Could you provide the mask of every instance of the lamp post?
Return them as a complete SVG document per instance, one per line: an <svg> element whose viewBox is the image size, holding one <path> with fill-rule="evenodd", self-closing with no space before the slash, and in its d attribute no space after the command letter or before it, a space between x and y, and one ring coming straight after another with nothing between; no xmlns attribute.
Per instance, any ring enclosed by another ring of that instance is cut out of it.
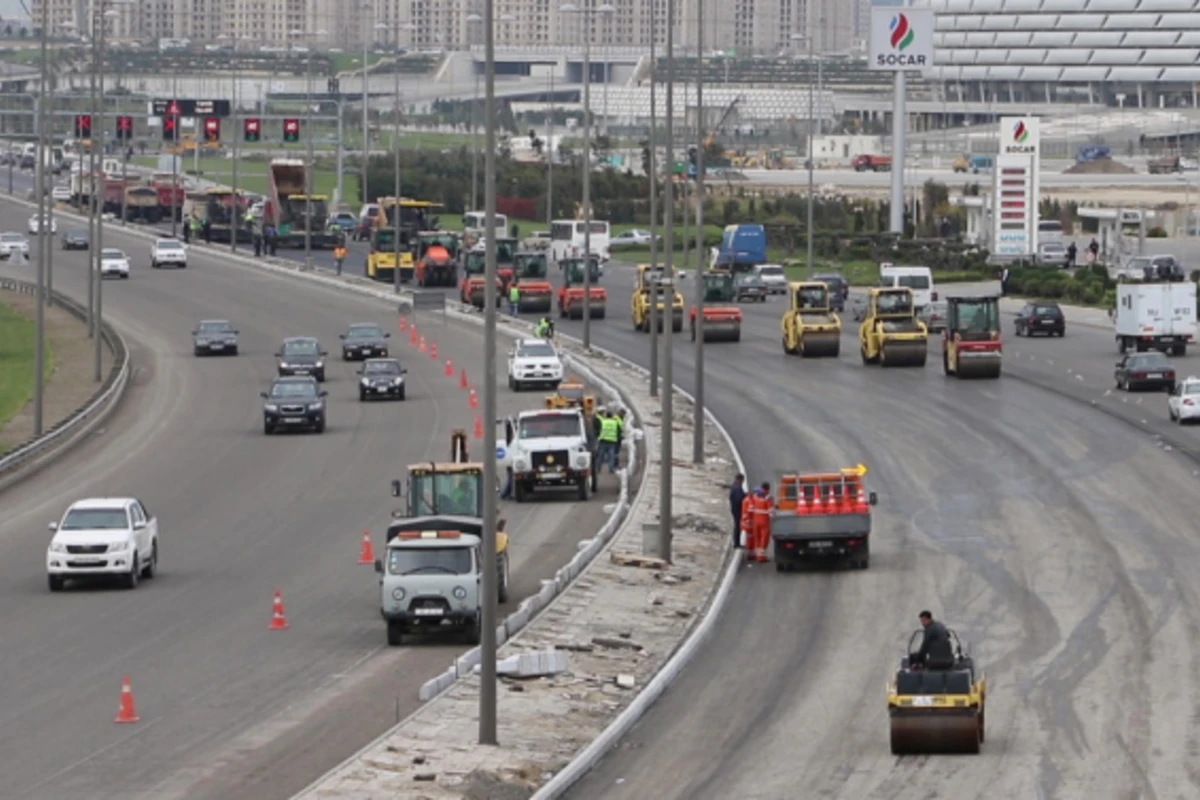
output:
<svg viewBox="0 0 1200 800"><path fill-rule="evenodd" d="M806 206L806 266L809 278L814 274L814 257L813 238L815 185L814 164L815 155L814 144L814 136L817 116L815 104L815 81L812 73L814 62L814 40L810 17L809 29L806 34L792 34L790 38L794 40L807 40L808 73L809 91L808 110L809 114L807 156L808 188Z"/></svg>
<svg viewBox="0 0 1200 800"><path fill-rule="evenodd" d="M243 213L238 200L238 169L240 142L240 135L238 123L239 115L238 97L239 81L239 75L237 57L238 38L223 34L217 39L232 41L234 50L233 60L231 105L233 120L232 125L233 147L231 167L231 187L232 191L231 222L231 236L230 249L233 254L237 252L238 233L243 223ZM341 144L339 140L339 149Z"/></svg>
<svg viewBox="0 0 1200 800"><path fill-rule="evenodd" d="M306 95L305 132L307 155L305 198L305 254L304 269L311 272L313 268L312 238L313 212L312 197L314 189L313 179L315 156L314 152L313 109L313 97L314 91L312 69L312 39L326 35L324 29L309 33L303 30L295 29L290 32L293 36L306 38L310 40L306 50Z"/></svg>
<svg viewBox="0 0 1200 800"><path fill-rule="evenodd" d="M478 118L479 94L479 74L473 50L469 46L474 83L473 100L470 115L471 127L472 167L471 197L469 210L475 210L479 209L478 200L478 158L479 154L478 131L479 122ZM475 26L482 24L484 17L475 13L467 15L466 20L471 31L475 30ZM469 42L474 43L474 36L470 35Z"/></svg>
<svg viewBox="0 0 1200 800"><path fill-rule="evenodd" d="M666 142L665 159L671 173L666 183L664 206L665 247L664 272L669 278L667 285L668 295L664 302L663 339L663 388L661 396L661 452L660 456L661 480L659 516L659 557L670 563L672 552L672 498L673 460L673 318L675 275L673 267L674 229L673 217L674 197L673 177L674 121L674 84L675 76L674 43L676 0L667 0L667 56L668 62L667 81L665 138Z"/></svg>
<svg viewBox="0 0 1200 800"><path fill-rule="evenodd" d="M703 242L704 166L705 130L703 96L704 63L703 54L703 38L704 0L696 0L697 20L697 125L697 147L695 189L696 199L695 214L696 258L695 287L697 312L695 326L695 370L693 428L693 463L704 464L704 321L703 316L705 293L703 276L704 264Z"/></svg>
<svg viewBox="0 0 1200 800"><path fill-rule="evenodd" d="M394 124L391 140L393 155L393 166L395 209L393 236L394 265L393 272L393 292L399 294L401 287L400 262L399 264L403 209L401 198L400 120L401 112L400 73L397 65L394 71ZM395 41L394 50L398 54L400 46L400 32L404 30L411 31L415 29L415 25L409 23L394 26ZM379 30L388 30L391 26L379 22L375 27Z"/></svg>
<svg viewBox="0 0 1200 800"><path fill-rule="evenodd" d="M363 16L362 24L363 28L362 87L362 139L360 179L361 183L362 203L367 203L368 168L369 150L368 81L367 72L369 53L369 40L373 38L367 34L367 26L369 18L367 9L371 8L367 0L362 0Z"/></svg>
<svg viewBox="0 0 1200 800"><path fill-rule="evenodd" d="M553 230L553 200L554 146L553 140L554 130L554 115L555 111L554 94L555 75L553 66L549 78L550 93L549 98L549 106L550 110L547 116L547 138L546 149L547 171L547 183L546 222L548 230Z"/></svg>
<svg viewBox="0 0 1200 800"><path fill-rule="evenodd" d="M45 107L48 95L47 86L49 78L48 49L49 3L43 0L40 24L40 76L37 111L38 115L37 125L38 145L36 149L35 180L38 221L37 241L38 247L37 260L35 309L34 408L34 434L39 437L43 432L45 333L46 263L49 241L45 216L46 201L45 186L45 176L48 140L45 130Z"/></svg>
<svg viewBox="0 0 1200 800"><path fill-rule="evenodd" d="M105 39L107 20L118 16L118 12L110 6L118 0L99 3L94 19L93 38L97 44L94 71L98 76L98 100L96 116L93 121L93 135L91 149L94 163L97 148L96 131L99 131L99 146L103 147L105 126L104 117L104 73ZM94 354L94 380L99 383L102 379L102 275L100 271L103 248L103 233L102 196L99 203L93 196L93 214L95 218L95 241L91 243L95 276L95 302L93 336ZM92 196L96 193L95 173L93 171ZM103 190L103 180L99 186Z"/></svg>
<svg viewBox="0 0 1200 800"><path fill-rule="evenodd" d="M651 66L650 109L650 128L648 140L649 159L648 163L650 186L650 261L652 270L658 266L658 203L657 134L657 99L655 70L656 66L657 12L656 7L651 7L650 57ZM651 397L658 397L658 316L657 312L658 298L658 284L654 281L651 288L650 321L650 379L649 392Z"/></svg>

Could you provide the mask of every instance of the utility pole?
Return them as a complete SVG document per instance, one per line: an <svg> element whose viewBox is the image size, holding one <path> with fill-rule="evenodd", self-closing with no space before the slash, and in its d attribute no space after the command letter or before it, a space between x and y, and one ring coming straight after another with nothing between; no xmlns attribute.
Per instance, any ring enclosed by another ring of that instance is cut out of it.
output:
<svg viewBox="0 0 1200 800"><path fill-rule="evenodd" d="M360 179L360 188L363 205L370 201L367 195L368 177L369 145L368 88L368 64L369 54L368 47L370 36L368 31L373 29L367 27L369 4L366 0L362 0L362 17L363 55L361 76L362 80L362 141Z"/></svg>
<svg viewBox="0 0 1200 800"><path fill-rule="evenodd" d="M704 265L704 227L703 217L704 195L704 151L706 143L703 96L704 69L703 48L703 21L704 0L696 0L697 18L697 145L695 191L696 260L695 285L697 313L696 317L694 407L693 420L693 463L703 464L705 460L704 445L705 431L704 400L704 308L705 296Z"/></svg>
<svg viewBox="0 0 1200 800"><path fill-rule="evenodd" d="M650 185L650 262L652 270L658 266L658 198L657 141L656 78L655 74L656 64L657 7L651 6L651 35L650 50L651 72L650 103L650 129L648 141L649 158L648 162ZM649 392L651 397L657 397L659 381L658 322L657 308L659 293L656 281L651 288L650 323L650 381Z"/></svg>
<svg viewBox="0 0 1200 800"><path fill-rule="evenodd" d="M583 325L582 340L585 351L591 349L591 305L590 300L591 278L590 270L592 213L591 204L591 128L592 116L590 106L591 65L590 60L590 39L586 14L581 14L580 19L584 20L584 59L583 118L584 131L582 191L585 232L584 237L584 266Z"/></svg>
<svg viewBox="0 0 1200 800"><path fill-rule="evenodd" d="M495 127L494 0L484 0L486 85L485 218L485 331L483 404L484 454L494 454L496 446L496 290L497 266L496 233L496 136ZM497 493L485 489L483 503L482 582L482 624L480 654L481 681L479 719L479 744L497 745L497 691L496 662L497 594L498 588L496 539ZM484 487L497 486L496 459L488 455L484 460Z"/></svg>
<svg viewBox="0 0 1200 800"><path fill-rule="evenodd" d="M673 314L676 280L673 255L674 243L673 217L674 199L673 155L674 141L674 87L675 75L674 40L676 0L667 0L667 52L668 66L666 100L665 159L670 168L670 175L666 183L664 206L665 245L664 274L668 277L667 296L664 301L663 337L664 343L663 387L661 397L661 477L659 523L659 557L668 562L672 560L672 530L673 424Z"/></svg>
<svg viewBox="0 0 1200 800"><path fill-rule="evenodd" d="M181 209L179 201L180 189L180 181L179 170L181 159L181 153L179 149L180 137L180 114L171 115L174 123L173 134L173 145L172 168L173 174L171 204L172 228L172 237L176 237L178 233L178 226L181 221ZM171 106L178 106L178 78L177 73L172 75L172 95ZM95 147L92 148L93 158L92 162L94 175L95 161L94 157ZM95 101L93 84L93 112ZM163 116L164 124L167 116Z"/></svg>
<svg viewBox="0 0 1200 800"><path fill-rule="evenodd" d="M45 179L48 139L45 128L45 106L47 102L47 83L49 79L48 50L48 2L43 1L41 11L40 62L41 74L40 78L37 111L39 118L37 122L38 145L36 149L35 186L37 197L38 230L37 241L38 248L37 259L35 310L34 407L34 436L41 436L43 431L45 352L45 265L49 242L45 216L46 204Z"/></svg>
<svg viewBox="0 0 1200 800"><path fill-rule="evenodd" d="M812 28L810 14L810 23L808 27L808 63L807 67L809 83L808 161L807 165L808 179L808 189L806 205L806 258L807 274L810 279L814 273L814 231L815 167L815 156L814 138L818 113L815 106L814 77L813 73L814 61L814 32Z"/></svg>
<svg viewBox="0 0 1200 800"><path fill-rule="evenodd" d="M307 162L305 172L306 181L305 224L305 271L312 271L313 267L312 242L312 228L314 223L312 195L314 191L313 178L315 158L314 153L314 143L312 118L313 96L312 48L315 43L310 41L306 56L306 76L307 94L305 128L307 144Z"/></svg>
<svg viewBox="0 0 1200 800"><path fill-rule="evenodd" d="M230 247L231 253L236 253L239 231L243 223L244 212L239 201L238 184L238 169L240 142L242 132L239 125L237 51L237 40L233 42L234 52L234 64L232 94L232 138L231 187L233 192L231 200L231 238ZM342 142L340 134L340 114L339 116L338 159L338 181L341 182L341 154Z"/></svg>
<svg viewBox="0 0 1200 800"><path fill-rule="evenodd" d="M478 199L478 164L479 156L478 127L479 123L478 112L480 99L479 94L479 74L473 51L471 51L471 61L474 83L474 90L470 118L471 122L472 162L472 182L470 210L475 210L479 208ZM473 15L477 24L483 21L478 15ZM469 16L468 22L472 21Z"/></svg>
<svg viewBox="0 0 1200 800"><path fill-rule="evenodd" d="M400 94L400 74L398 68L393 71L395 76L394 91L394 124L392 140L394 180L395 214L393 237L394 264L393 275L393 285L394 293L399 294L401 289L400 250L403 210L401 195L402 186L401 181L400 118L401 109ZM399 51L400 26L398 24L395 31L396 53Z"/></svg>
<svg viewBox="0 0 1200 800"><path fill-rule="evenodd" d="M100 271L103 248L103 227L102 202L95 204L96 238L90 245L93 249L95 278L95 327L93 339L94 351L94 380L98 383L102 381L102 293L103 277ZM99 131L99 147L103 148L105 124L104 119L105 72L104 67L105 30L106 26L105 18L109 13L105 8L106 3L101 2L95 17L99 31L94 33L98 44L97 52L98 56L94 71L98 73L98 106L93 128L92 151L97 151L96 131Z"/></svg>
<svg viewBox="0 0 1200 800"><path fill-rule="evenodd" d="M97 190L102 187L102 181L97 181L98 162L94 128L89 138L87 187L88 217L89 230L88 235L89 251L87 256L88 268L88 325L89 337L98 338L98 329L95 298L97 273L92 265L95 261L97 208ZM90 114L94 124L98 114L97 80L95 21L96 14L92 12L87 16L92 22L89 32L93 61L93 68L89 73L90 93Z"/></svg>
<svg viewBox="0 0 1200 800"><path fill-rule="evenodd" d="M547 160L547 201L546 205L547 217L546 223L548 230L553 231L553 193L554 159L553 137L554 133L554 93L555 75L552 67L550 74L550 112L547 117L547 142L546 146Z"/></svg>

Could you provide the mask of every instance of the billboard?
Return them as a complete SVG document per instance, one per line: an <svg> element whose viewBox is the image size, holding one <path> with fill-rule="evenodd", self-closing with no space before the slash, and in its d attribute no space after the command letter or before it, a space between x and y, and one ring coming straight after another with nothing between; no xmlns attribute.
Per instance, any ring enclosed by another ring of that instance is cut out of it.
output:
<svg viewBox="0 0 1200 800"><path fill-rule="evenodd" d="M870 70L895 72L925 70L933 65L933 40L935 17L932 9L895 7L876 5L871 8L871 27L869 41L869 59L868 66Z"/></svg>
<svg viewBox="0 0 1200 800"><path fill-rule="evenodd" d="M1039 154L1040 136L1039 119L1035 117L1001 117L1000 122L1000 129L999 154L1004 155L1019 155L1030 156L1036 160Z"/></svg>

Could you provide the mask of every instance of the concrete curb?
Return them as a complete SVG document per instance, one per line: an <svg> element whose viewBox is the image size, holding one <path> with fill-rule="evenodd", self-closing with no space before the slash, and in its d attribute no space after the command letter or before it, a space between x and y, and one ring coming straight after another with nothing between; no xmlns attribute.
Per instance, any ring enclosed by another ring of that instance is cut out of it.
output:
<svg viewBox="0 0 1200 800"><path fill-rule="evenodd" d="M96 393L62 422L42 435L19 446L0 459L0 493L26 479L68 452L76 445L80 443L116 410L124 396L130 376L130 364L128 347L118 332L107 322L102 320L101 334L114 360L108 376ZM87 318L87 310L71 298L52 290L51 298L60 306L85 323ZM17 279L0 279L0 290L15 291L26 294L36 294L37 285Z"/></svg>

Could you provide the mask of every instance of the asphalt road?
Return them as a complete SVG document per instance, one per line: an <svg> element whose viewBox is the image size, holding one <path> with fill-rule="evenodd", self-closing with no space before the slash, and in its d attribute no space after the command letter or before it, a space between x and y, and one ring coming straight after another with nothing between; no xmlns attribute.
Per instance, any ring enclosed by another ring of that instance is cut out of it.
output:
<svg viewBox="0 0 1200 800"><path fill-rule="evenodd" d="M237 266L193 249L188 270L152 271L148 264L149 243L111 230L105 244L124 248L134 259L131 279L104 283L104 312L130 339L136 371L127 401L102 432L72 455L5 494L0 532L0 674L6 702L0 703L0 771L4 798L248 798L287 798L416 707L418 685L449 665L461 644L434 644L386 649L374 572L356 564L362 532L370 529L377 549L392 507L389 483L408 463L446 458L452 428L473 428L465 394L442 373L443 363L412 354L405 341L393 336L394 352L410 368L406 403L358 403L352 365L330 358L329 430L323 435L262 436L259 393L275 374L273 351L286 335L313 334L336 354L337 335L352 321L374 320L394 331L395 309L387 303L333 292ZM134 592L108 588L49 594L43 573L48 524L79 496L138 495L160 520L163 561L160 575ZM604 520L603 505L615 498L615 479L604 476L597 499L582 507L563 498L501 507L513 537L514 603L538 588ZM242 352L237 358L193 358L189 330L204 317L226 317L240 327ZM474 380L482 379L481 333L431 321L422 328ZM87 297L83 255L55 250L55 286L80 299ZM142 722L135 726L113 725L122 675L130 674ZM291 630L268 632L273 589L282 589ZM29 210L0 202L0 230L23 230ZM509 412L540 404L540 393L515 396L501 388L500 409ZM33 275L33 266L4 265L3 274Z"/></svg>
<svg viewBox="0 0 1200 800"><path fill-rule="evenodd" d="M712 344L705 349L707 401L739 444L752 480L774 480L782 471L838 468L861 461L871 467L868 482L879 494L869 571L779 574L769 566L746 567L715 630L682 677L614 751L569 795L574 798L783 798L795 796L887 799L1166 797L1200 793L1191 755L1200 742L1192 719L1200 673L1200 548L1193 533L1200 508L1195 467L1180 451L1195 451L1200 432L1167 423L1164 394L1110 394L1115 349L1110 331L1072 327L1063 340L1007 339L1005 375L998 381L960 382L942 377L935 346L925 370L863 367L849 321L839 360L808 361L783 354L779 342L780 299L743 307L747 317L741 344ZM930 607L967 641L989 678L988 738L980 757L895 757L890 754L884 690L923 607ZM593 342L646 364L647 336L633 332L627 309L632 270L616 267L605 276L611 314L592 325ZM692 344L676 340L675 381L693 387ZM1181 374L1200 373L1199 354L1177 360ZM561 329L578 334L578 323L561 323ZM1177 440L1168 453L1159 436Z"/></svg>

